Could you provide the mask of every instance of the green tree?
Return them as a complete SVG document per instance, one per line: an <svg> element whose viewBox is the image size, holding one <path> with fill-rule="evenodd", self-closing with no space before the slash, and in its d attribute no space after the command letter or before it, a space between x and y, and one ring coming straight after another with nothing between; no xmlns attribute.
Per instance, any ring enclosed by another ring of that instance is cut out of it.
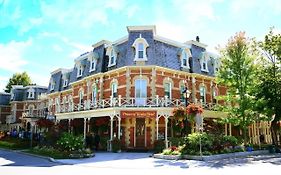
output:
<svg viewBox="0 0 281 175"><path fill-rule="evenodd" d="M253 88L256 82L255 76L257 68L254 62L256 53L253 40L249 39L245 37L245 33L239 31L235 36L230 38L226 46L220 50L222 56L221 60L221 64L220 68L218 72L217 80L219 84L227 85L228 90L226 96L224 96L224 99L228 105L226 107L228 113L228 117L223 122L231 123L238 126L242 129L244 141L245 145L247 142L247 130L248 126L252 123L256 116L255 112L253 110L254 101L254 97L252 96Z"/></svg>
<svg viewBox="0 0 281 175"><path fill-rule="evenodd" d="M259 75L259 83L257 87L257 92L256 96L262 101L259 110L262 113L266 115L271 122L271 128L272 138L273 144L278 145L277 141L278 129L281 127L277 124L281 119L281 61L281 34L274 34L272 28L271 28L269 32L265 37L264 41L260 43L261 48L263 52L264 57Z"/></svg>
<svg viewBox="0 0 281 175"><path fill-rule="evenodd" d="M8 93L11 91L12 85L21 85L26 86L31 84L31 79L27 73L25 72L21 73L17 73L13 74L13 75L9 80L8 84L6 86L5 92L9 92Z"/></svg>

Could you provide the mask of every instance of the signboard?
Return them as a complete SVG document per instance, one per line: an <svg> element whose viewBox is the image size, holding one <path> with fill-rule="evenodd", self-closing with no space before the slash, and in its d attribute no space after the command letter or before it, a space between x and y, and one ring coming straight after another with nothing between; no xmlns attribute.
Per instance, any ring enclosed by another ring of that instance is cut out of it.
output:
<svg viewBox="0 0 281 175"><path fill-rule="evenodd" d="M138 118L145 118L149 117L152 118L156 117L157 113L156 111L120 111L121 117L124 118L132 117L133 118L137 117Z"/></svg>

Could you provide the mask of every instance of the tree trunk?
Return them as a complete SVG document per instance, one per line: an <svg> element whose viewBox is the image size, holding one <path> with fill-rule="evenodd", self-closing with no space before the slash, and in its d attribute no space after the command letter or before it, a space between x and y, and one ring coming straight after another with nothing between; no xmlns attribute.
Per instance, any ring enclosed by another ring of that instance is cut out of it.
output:
<svg viewBox="0 0 281 175"><path fill-rule="evenodd" d="M278 133L277 135L278 131L278 122L277 124L278 121L273 120L271 123L271 128L270 126L272 140L272 144L274 145L278 145L278 141L276 140L278 140L277 137Z"/></svg>

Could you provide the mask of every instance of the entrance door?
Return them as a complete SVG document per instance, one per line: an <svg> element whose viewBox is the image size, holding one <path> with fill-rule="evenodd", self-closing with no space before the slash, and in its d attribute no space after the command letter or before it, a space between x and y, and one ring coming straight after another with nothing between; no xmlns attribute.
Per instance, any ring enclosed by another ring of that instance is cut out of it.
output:
<svg viewBox="0 0 281 175"><path fill-rule="evenodd" d="M144 118L136 118L136 148L144 148L145 146L145 120Z"/></svg>
<svg viewBox="0 0 281 175"><path fill-rule="evenodd" d="M145 79L138 79L136 80L135 81L135 105L140 106L144 106L146 105L147 91L147 83Z"/></svg>

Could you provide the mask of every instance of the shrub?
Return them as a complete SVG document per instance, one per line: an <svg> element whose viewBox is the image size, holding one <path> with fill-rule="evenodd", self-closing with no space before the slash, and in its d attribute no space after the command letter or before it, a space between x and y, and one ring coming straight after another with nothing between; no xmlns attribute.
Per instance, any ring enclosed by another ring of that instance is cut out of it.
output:
<svg viewBox="0 0 281 175"><path fill-rule="evenodd" d="M238 144L238 139L236 137L232 136L223 136L222 138L223 140L222 141L225 146L234 146Z"/></svg>
<svg viewBox="0 0 281 175"><path fill-rule="evenodd" d="M154 153L158 153L162 152L165 147L165 142L162 140L155 140L154 143Z"/></svg>
<svg viewBox="0 0 281 175"><path fill-rule="evenodd" d="M180 137L181 138L177 138L173 137L175 138L170 138L169 140L172 146L179 146L184 144L184 138Z"/></svg>
<svg viewBox="0 0 281 175"><path fill-rule="evenodd" d="M61 136L57 142L57 144L61 150L64 150L69 152L81 150L84 148L84 141L83 136L75 136L69 133L63 133L63 135Z"/></svg>
<svg viewBox="0 0 281 175"><path fill-rule="evenodd" d="M112 150L113 152L117 152L121 150L121 141L118 139L116 138L111 141L112 146Z"/></svg>
<svg viewBox="0 0 281 175"><path fill-rule="evenodd" d="M183 147L181 146L179 147L173 146L169 148L163 150L162 154L165 155L181 155L181 151Z"/></svg>

